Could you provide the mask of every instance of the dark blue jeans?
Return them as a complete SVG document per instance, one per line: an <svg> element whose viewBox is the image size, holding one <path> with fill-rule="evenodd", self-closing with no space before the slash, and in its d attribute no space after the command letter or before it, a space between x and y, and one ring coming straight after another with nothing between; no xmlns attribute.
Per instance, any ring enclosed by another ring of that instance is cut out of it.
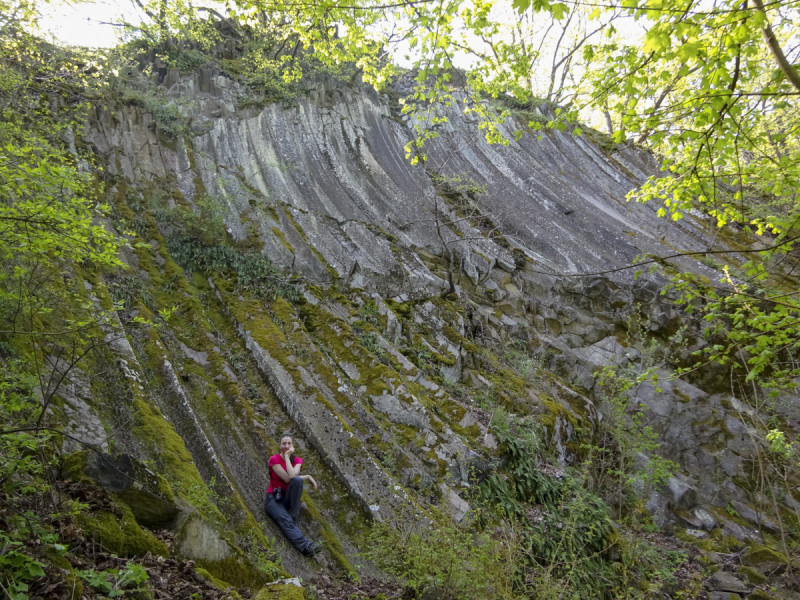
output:
<svg viewBox="0 0 800 600"><path fill-rule="evenodd" d="M290 482L288 489L280 503L276 501L273 494L267 494L265 502L265 511L276 523L293 546L300 552L306 551L312 544L302 533L296 523L299 513L304 481L299 477L295 477Z"/></svg>

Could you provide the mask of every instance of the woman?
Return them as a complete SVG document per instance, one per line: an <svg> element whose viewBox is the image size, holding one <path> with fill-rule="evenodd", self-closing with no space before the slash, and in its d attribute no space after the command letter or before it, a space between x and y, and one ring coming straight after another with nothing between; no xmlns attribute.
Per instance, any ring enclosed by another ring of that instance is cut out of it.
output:
<svg viewBox="0 0 800 600"><path fill-rule="evenodd" d="M311 475L299 475L302 464L302 459L293 455L295 451L292 436L286 435L281 438L280 445L280 453L270 457L269 464L270 483L267 492L265 504L265 511L277 524L294 547L306 556L312 556L318 553L322 548L321 544L311 542L305 538L296 523L299 513L304 480L308 480L316 490L318 485Z"/></svg>

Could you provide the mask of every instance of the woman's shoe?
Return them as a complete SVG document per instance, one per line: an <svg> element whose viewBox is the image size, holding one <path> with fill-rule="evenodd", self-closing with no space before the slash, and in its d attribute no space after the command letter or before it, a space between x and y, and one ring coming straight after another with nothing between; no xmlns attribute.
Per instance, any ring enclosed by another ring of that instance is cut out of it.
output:
<svg viewBox="0 0 800 600"><path fill-rule="evenodd" d="M312 557L322 551L323 547L322 543L312 543L302 552L306 556Z"/></svg>

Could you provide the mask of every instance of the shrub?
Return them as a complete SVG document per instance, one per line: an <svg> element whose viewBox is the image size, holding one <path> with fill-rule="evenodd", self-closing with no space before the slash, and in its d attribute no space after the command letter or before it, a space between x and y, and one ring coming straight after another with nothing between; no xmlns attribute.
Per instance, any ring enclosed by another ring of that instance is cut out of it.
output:
<svg viewBox="0 0 800 600"><path fill-rule="evenodd" d="M513 553L506 544L498 544L487 534L471 530L467 524L455 524L445 518L443 524L420 531L401 531L382 523L375 523L368 539L366 556L386 572L402 583L413 598L434 597L443 600L464 600L478 598L510 599L514 597L508 575Z"/></svg>
<svg viewBox="0 0 800 600"><path fill-rule="evenodd" d="M556 469L543 464L544 435L537 423L531 420L503 416L493 420L494 432L503 449L503 460L485 472L475 488L472 504L481 508L481 517L486 526L502 528L513 533L516 549L511 576L517 596L577 598L606 597L616 577L610 565L605 559L605 553L614 543L614 531L607 506L601 498L584 488L580 473L562 469Z"/></svg>
<svg viewBox="0 0 800 600"><path fill-rule="evenodd" d="M242 292L248 292L267 304L279 296L291 302L297 301L298 295L296 288L280 275L266 256L256 251L244 253L230 246L221 244L207 245L195 239L168 239L167 245L175 261L188 272L200 272L206 274L216 273L225 274L231 273L235 275L237 289Z"/></svg>

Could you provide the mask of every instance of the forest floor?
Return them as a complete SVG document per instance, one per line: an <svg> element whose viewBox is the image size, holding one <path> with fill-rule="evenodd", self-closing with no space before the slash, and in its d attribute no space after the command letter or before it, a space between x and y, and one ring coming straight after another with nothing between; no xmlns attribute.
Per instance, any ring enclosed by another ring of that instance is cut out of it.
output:
<svg viewBox="0 0 800 600"><path fill-rule="evenodd" d="M51 489L51 494L29 496L25 514L38 516L38 522L46 526L51 535L57 531L59 544L63 549L59 557L54 560L51 543L44 543L40 537L31 536L24 545L24 553L43 565L44 574L32 579L24 593L31 600L97 600L109 598L128 598L136 600L247 600L252 597L250 589L222 589L204 577L191 560L156 556L149 553L137 558L120 557L104 547L100 540L87 537L70 514L52 510L53 506L62 505L65 499L79 501L85 511L113 510L113 501L105 490L81 483L59 482ZM306 596L313 600L400 600L404 591L396 585L370 578L337 578L322 574L315 582L305 582ZM174 532L164 529L151 532L172 551ZM7 582L0 576L0 597L16 597L11 589L6 589ZM121 586L121 575L127 572L136 575ZM0 559L5 552L5 548L0 548Z"/></svg>
<svg viewBox="0 0 800 600"><path fill-rule="evenodd" d="M87 600L118 597L139 600L247 600L252 597L249 589L221 589L202 576L191 560L159 557L150 554L132 559L119 557L103 547L99 540L87 539L71 517L53 515L48 525L58 533L59 543L67 546L60 563L48 558L47 545L33 539L25 546L26 553L38 559L45 565L44 575L31 580L27 594L30 599L71 600L78 597ZM399 584L365 577L359 579L333 576L322 572L314 581L303 582L307 597L312 600L408 600L412 597ZM684 552L687 558L672 574L671 588L676 591L694 590L692 598L702 600L707 597L702 589L702 580L709 575L703 569L695 553L686 553L687 547L673 537L658 533L646 533L647 543L664 551ZM68 482L60 486L59 493L80 501L87 510L109 510L112 502L107 493L97 487ZM133 564L139 580L119 586L120 574L130 570ZM174 533L167 530L155 530L154 534L171 549Z"/></svg>

